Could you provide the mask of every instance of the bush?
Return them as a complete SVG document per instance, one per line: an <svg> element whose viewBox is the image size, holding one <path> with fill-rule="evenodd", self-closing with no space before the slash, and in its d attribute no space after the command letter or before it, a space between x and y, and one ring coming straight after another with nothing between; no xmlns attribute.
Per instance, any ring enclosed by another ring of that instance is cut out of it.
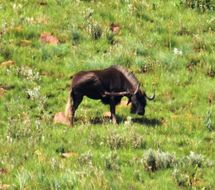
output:
<svg viewBox="0 0 215 190"><path fill-rule="evenodd" d="M190 154L183 158L179 160L175 166L173 173L173 177L178 186L188 187L192 187L196 181L201 181L203 177L203 172L202 174L203 168L204 167L211 167L214 165L213 161L209 160L208 160L202 155L191 151ZM199 189L208 189L208 186L204 186L207 184L199 184Z"/></svg>
<svg viewBox="0 0 215 190"><path fill-rule="evenodd" d="M178 186L189 187L190 185L190 176L188 174L184 173L178 169L176 169L178 168L174 169L173 173L173 177L176 182Z"/></svg>
<svg viewBox="0 0 215 190"><path fill-rule="evenodd" d="M215 65L210 65L207 71L207 75L211 77L215 77Z"/></svg>
<svg viewBox="0 0 215 190"><path fill-rule="evenodd" d="M89 150L88 152L84 153L79 156L78 161L80 165L85 165L92 166L93 163L92 162L93 155L92 154Z"/></svg>
<svg viewBox="0 0 215 190"><path fill-rule="evenodd" d="M185 6L190 8L200 10L198 11L204 12L208 10L214 10L215 8L215 4L213 0L181 0L181 4L185 5Z"/></svg>
<svg viewBox="0 0 215 190"><path fill-rule="evenodd" d="M109 148L114 149L118 149L126 145L126 141L125 138L118 134L112 133L110 133L106 139L106 143Z"/></svg>
<svg viewBox="0 0 215 190"><path fill-rule="evenodd" d="M161 169L170 168L174 167L175 163L176 163L176 159L174 155L167 152L163 152L159 150L157 151L150 149L144 154L142 161L141 159L141 163L143 163L146 169L146 170L151 171L155 171Z"/></svg>
<svg viewBox="0 0 215 190"><path fill-rule="evenodd" d="M137 149L145 148L146 146L146 142L143 137L139 135L134 133L131 137L131 140L130 138L132 148Z"/></svg>
<svg viewBox="0 0 215 190"><path fill-rule="evenodd" d="M111 170L120 170L119 158L117 152L110 152L110 153L105 159L105 165L106 169Z"/></svg>
<svg viewBox="0 0 215 190"><path fill-rule="evenodd" d="M117 40L116 42L114 33L107 33L106 37L108 42L108 44L112 45L116 44Z"/></svg>
<svg viewBox="0 0 215 190"><path fill-rule="evenodd" d="M213 112L211 108L207 113L205 119L204 123L205 127L207 127L208 130L211 131L215 129L215 117Z"/></svg>
<svg viewBox="0 0 215 190"><path fill-rule="evenodd" d="M79 31L74 31L76 30L72 31L72 44L75 45L76 45L80 42L81 36Z"/></svg>
<svg viewBox="0 0 215 190"><path fill-rule="evenodd" d="M100 25L96 24L95 25L91 25L91 36L93 40L97 40L101 38L102 34L102 29Z"/></svg>
<svg viewBox="0 0 215 190"><path fill-rule="evenodd" d="M202 167L203 166L204 158L201 154L198 154L191 151L190 153L186 158L189 164L192 166Z"/></svg>

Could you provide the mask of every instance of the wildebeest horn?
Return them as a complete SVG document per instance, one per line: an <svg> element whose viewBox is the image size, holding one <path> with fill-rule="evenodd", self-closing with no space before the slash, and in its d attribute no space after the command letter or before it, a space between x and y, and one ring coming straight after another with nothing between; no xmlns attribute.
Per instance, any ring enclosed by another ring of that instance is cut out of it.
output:
<svg viewBox="0 0 215 190"><path fill-rule="evenodd" d="M150 97L147 96L145 92L145 97L149 100L154 100L155 96L155 91L154 94Z"/></svg>
<svg viewBox="0 0 215 190"><path fill-rule="evenodd" d="M133 94L135 95L135 93L136 95L139 89L140 85L139 83L136 89Z"/></svg>
<svg viewBox="0 0 215 190"><path fill-rule="evenodd" d="M106 96L123 96L128 95L131 93L126 91L120 92L107 92L106 90L103 96L105 97Z"/></svg>

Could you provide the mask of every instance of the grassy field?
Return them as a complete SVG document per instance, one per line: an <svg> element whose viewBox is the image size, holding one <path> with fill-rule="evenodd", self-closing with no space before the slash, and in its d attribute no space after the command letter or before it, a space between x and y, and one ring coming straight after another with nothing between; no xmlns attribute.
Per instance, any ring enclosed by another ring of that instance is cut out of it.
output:
<svg viewBox="0 0 215 190"><path fill-rule="evenodd" d="M215 1L197 1L196 6L192 5L192 0L183 1L175 0L112 0L108 1L74 0L18 0L14 1L0 0L0 183L0 189L136 189L163 190L172 189L215 190L215 51ZM55 113L63 111L66 103L70 81L70 76L79 71L84 70L105 68L114 64L122 65L135 73L143 88L150 95L155 89L156 95L156 100L148 103L145 116L141 117L130 114L130 107L123 104L117 107L119 125L115 126L102 115L110 109L100 102L85 98L78 110L74 128L52 123Z"/></svg>

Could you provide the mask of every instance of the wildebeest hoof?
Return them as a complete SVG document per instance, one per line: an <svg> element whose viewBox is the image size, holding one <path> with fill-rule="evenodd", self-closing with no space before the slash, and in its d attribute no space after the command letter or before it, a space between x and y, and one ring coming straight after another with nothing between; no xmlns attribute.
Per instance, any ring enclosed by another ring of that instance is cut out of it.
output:
<svg viewBox="0 0 215 190"><path fill-rule="evenodd" d="M59 112L55 114L54 119L54 123L57 124L57 123L66 125L70 127L71 127L71 123L67 117L65 117L65 113L63 112Z"/></svg>

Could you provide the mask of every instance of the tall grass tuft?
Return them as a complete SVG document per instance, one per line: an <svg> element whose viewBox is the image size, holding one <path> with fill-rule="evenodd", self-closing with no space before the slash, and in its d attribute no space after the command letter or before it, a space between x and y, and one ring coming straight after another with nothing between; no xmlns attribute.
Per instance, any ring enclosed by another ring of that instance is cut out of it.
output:
<svg viewBox="0 0 215 190"><path fill-rule="evenodd" d="M100 25L96 24L92 24L91 27L91 36L93 40L97 40L101 38L102 34L103 30L102 32L102 27Z"/></svg>
<svg viewBox="0 0 215 190"><path fill-rule="evenodd" d="M120 170L119 157L117 153L118 152L113 151L115 152L110 152L109 154L105 159L105 165L106 169L111 170Z"/></svg>
<svg viewBox="0 0 215 190"><path fill-rule="evenodd" d="M71 37L72 39L72 44L75 45L79 44L79 43L81 39L81 35L79 31L77 30L73 30L72 33Z"/></svg>
<svg viewBox="0 0 215 190"><path fill-rule="evenodd" d="M206 128L210 131L211 131L215 130L215 117L213 112L211 108L209 111L208 109L208 111L205 118L204 124Z"/></svg>

